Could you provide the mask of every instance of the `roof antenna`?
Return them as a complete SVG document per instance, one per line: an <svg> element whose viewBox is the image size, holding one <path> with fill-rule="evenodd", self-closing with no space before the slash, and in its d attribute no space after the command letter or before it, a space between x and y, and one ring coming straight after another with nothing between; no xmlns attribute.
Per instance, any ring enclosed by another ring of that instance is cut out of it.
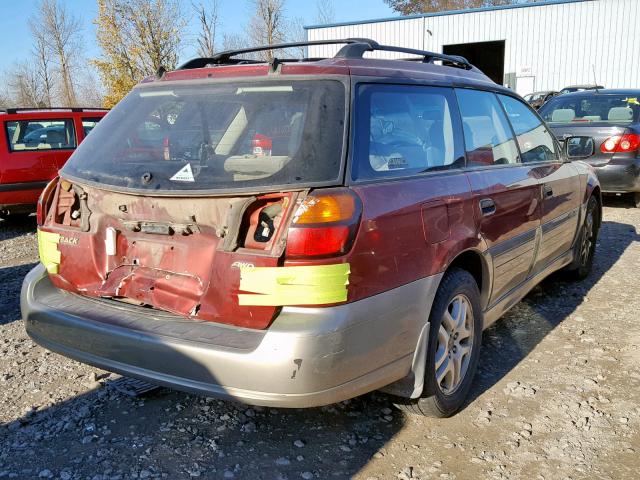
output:
<svg viewBox="0 0 640 480"><path fill-rule="evenodd" d="M592 65L592 69L594 82L595 90L596 93L600 93L598 91L598 83L596 77L595 69L595 65L593 63Z"/></svg>

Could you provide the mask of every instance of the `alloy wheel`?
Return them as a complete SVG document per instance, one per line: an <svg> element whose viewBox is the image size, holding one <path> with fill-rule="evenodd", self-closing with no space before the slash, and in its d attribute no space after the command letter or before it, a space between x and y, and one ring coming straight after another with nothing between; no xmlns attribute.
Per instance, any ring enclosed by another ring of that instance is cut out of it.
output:
<svg viewBox="0 0 640 480"><path fill-rule="evenodd" d="M590 257L594 239L594 219L592 211L588 211L586 218L585 217L584 229L580 251L580 265L584 266L588 265Z"/></svg>
<svg viewBox="0 0 640 480"><path fill-rule="evenodd" d="M458 389L464 379L468 369L473 346L474 332L474 322L472 304L465 295L458 294L450 302L443 316L438 333L437 346L435 355L436 383L444 395L451 395Z"/></svg>

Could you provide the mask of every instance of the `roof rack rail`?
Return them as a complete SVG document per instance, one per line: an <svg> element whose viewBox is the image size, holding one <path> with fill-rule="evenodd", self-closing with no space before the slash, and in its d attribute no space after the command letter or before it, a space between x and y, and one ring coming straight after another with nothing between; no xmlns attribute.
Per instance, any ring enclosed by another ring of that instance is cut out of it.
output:
<svg viewBox="0 0 640 480"><path fill-rule="evenodd" d="M32 112L49 111L69 111L73 112L96 111L109 111L109 108L95 107L16 107L12 108L0 109L0 112L4 112L8 114L15 114L19 112L27 112L34 111Z"/></svg>
<svg viewBox="0 0 640 480"><path fill-rule="evenodd" d="M381 45L372 40L366 39L358 39L362 42L356 42L345 45L333 58L351 58L349 59L363 58L364 52L381 51L410 54L422 57L422 63L432 63L439 60L452 66L469 70L475 68L467 59L461 56L444 54L428 51L416 49L385 45ZM418 60L409 58L404 60Z"/></svg>
<svg viewBox="0 0 640 480"><path fill-rule="evenodd" d="M382 51L403 53L420 57L423 63L432 63L438 60L449 66L470 70L476 69L468 60L461 56L443 54L410 48L382 45L373 40L365 38L349 38L345 39L336 39L286 43L224 51L209 57L195 58L181 65L177 70L203 68L209 65L224 65L255 64L264 63L264 61L251 59L242 59L232 58L239 55L264 51L321 45L345 44L333 58L362 59L365 52ZM321 60L321 58L306 59L278 60L278 62L289 61L314 61ZM401 60L419 60L410 58Z"/></svg>
<svg viewBox="0 0 640 480"><path fill-rule="evenodd" d="M363 39L338 39L334 40L328 40L285 43L223 51L215 54L211 57L206 57L196 58L189 61L178 67L178 70L201 68L211 65L264 63L265 61L249 59L237 59L231 58L239 55L279 49L285 49L310 46L319 45L323 45L356 43Z"/></svg>

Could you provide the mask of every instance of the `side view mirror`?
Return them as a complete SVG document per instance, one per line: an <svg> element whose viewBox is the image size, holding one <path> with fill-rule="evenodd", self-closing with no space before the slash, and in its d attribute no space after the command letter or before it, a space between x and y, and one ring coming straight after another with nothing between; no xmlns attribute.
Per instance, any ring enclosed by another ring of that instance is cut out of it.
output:
<svg viewBox="0 0 640 480"><path fill-rule="evenodd" d="M565 138L564 139L564 152L566 157L569 161L583 159L590 157L595 154L595 142L592 137L580 136L570 136Z"/></svg>

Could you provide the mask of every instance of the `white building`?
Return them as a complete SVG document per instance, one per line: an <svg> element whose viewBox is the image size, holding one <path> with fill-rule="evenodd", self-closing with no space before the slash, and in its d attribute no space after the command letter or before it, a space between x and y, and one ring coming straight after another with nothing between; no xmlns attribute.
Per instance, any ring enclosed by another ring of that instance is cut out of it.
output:
<svg viewBox="0 0 640 480"><path fill-rule="evenodd" d="M542 2L391 18L306 27L308 41L357 37L370 38L380 43L445 53L462 55L482 70L495 81L513 88L522 95L540 90L558 90L568 85L597 83L609 88L640 88L640 0L548 0ZM325 57L334 55L340 46L310 46L307 53L311 57ZM391 58L399 56L378 51L375 56Z"/></svg>

